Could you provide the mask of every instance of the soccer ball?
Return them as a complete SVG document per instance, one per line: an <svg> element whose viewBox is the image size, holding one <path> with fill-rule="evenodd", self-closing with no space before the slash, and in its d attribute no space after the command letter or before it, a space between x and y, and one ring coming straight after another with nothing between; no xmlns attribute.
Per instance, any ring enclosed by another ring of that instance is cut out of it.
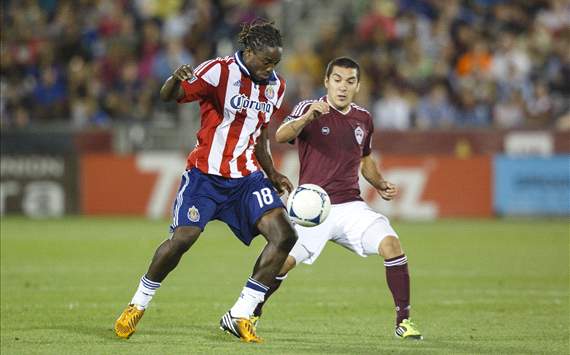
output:
<svg viewBox="0 0 570 355"><path fill-rule="evenodd" d="M295 223L305 227L312 227L320 224L326 219L330 211L331 205L330 198L324 189L317 185L311 184L302 184L292 191L287 202L287 211L291 220Z"/></svg>

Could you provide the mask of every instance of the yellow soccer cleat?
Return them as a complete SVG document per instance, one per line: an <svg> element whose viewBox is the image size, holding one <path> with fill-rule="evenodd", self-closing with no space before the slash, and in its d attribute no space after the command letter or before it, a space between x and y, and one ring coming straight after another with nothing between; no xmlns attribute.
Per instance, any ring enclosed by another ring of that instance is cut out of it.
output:
<svg viewBox="0 0 570 355"><path fill-rule="evenodd" d="M238 318L232 317L229 311L220 319L220 328L226 332L231 334L239 338L243 341L249 343L262 343L263 339L257 336L256 333L255 326L251 319L245 318Z"/></svg>
<svg viewBox="0 0 570 355"><path fill-rule="evenodd" d="M255 331L257 330L257 326L258 326L260 320L260 316L252 316L251 315L250 320L253 326Z"/></svg>
<svg viewBox="0 0 570 355"><path fill-rule="evenodd" d="M135 331L136 326L142 317L144 313L144 309L140 311L134 304L130 304L123 312L117 320L116 320L114 329L117 336L121 338L128 339Z"/></svg>
<svg viewBox="0 0 570 355"><path fill-rule="evenodd" d="M395 336L402 339L417 340L421 340L424 338L419 331L414 323L409 319L405 319L395 328Z"/></svg>

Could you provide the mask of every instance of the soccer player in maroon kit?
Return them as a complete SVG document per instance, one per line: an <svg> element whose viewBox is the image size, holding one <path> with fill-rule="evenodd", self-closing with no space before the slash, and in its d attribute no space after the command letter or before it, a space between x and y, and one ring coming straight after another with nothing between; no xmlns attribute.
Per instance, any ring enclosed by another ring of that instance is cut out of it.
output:
<svg viewBox="0 0 570 355"><path fill-rule="evenodd" d="M371 138L373 131L373 121L369 112L352 102L359 89L360 67L355 61L344 56L333 60L327 66L324 84L327 90L327 95L319 99L303 101L297 105L276 132L276 140L281 143L297 141L300 161L300 173L299 184L311 183L321 186L330 196L332 207L328 218L320 225L313 227L295 226L299 239L291 251L280 272L265 295L265 301L259 304L254 313L254 322L257 322L262 313L262 307L272 293L276 291L289 271L301 262L313 264L329 240L341 245L359 255L382 255L384 262L387 282L396 306L396 318L395 335L400 338L422 340L422 335L409 317L410 303L410 283L407 260L396 233L385 216L372 210L361 198L358 182L360 172L384 200L392 200L398 192L395 185L383 179L371 154Z"/></svg>
<svg viewBox="0 0 570 355"><path fill-rule="evenodd" d="M296 240L296 233L288 218L279 194L293 186L286 177L275 170L268 148L267 126L273 113L281 106L285 90L285 81L273 71L281 58L282 46L280 32L269 22L257 21L252 24L245 24L238 38L244 49L231 56L209 60L193 69L188 65L183 65L174 71L161 88L160 95L163 100L181 103L199 101L201 126L197 133L198 143L195 149L190 153L173 209L173 218L170 228L171 236L158 247L146 273L141 277L138 288L130 303L115 323L115 333L122 338L129 338L135 331L136 326L162 282L177 265L183 255L196 241L208 222L214 219L224 221L244 244L249 245L256 235L262 234L267 241L236 303L220 320L220 328L246 342L260 342L251 319L255 307L263 301L270 284L275 278Z"/></svg>

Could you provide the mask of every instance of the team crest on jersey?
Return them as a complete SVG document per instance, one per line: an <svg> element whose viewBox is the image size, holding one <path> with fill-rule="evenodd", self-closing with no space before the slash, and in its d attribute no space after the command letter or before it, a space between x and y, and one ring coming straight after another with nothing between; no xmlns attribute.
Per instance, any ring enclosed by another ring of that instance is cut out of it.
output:
<svg viewBox="0 0 570 355"><path fill-rule="evenodd" d="M200 219L200 214L197 208L193 205L188 211L188 217L190 221L194 222L198 222Z"/></svg>
<svg viewBox="0 0 570 355"><path fill-rule="evenodd" d="M265 97L268 99L273 99L275 95L275 91L272 86L267 86L265 90Z"/></svg>
<svg viewBox="0 0 570 355"><path fill-rule="evenodd" d="M355 136L357 141L359 145L361 145L364 137L364 132L363 130L359 125L354 131Z"/></svg>
<svg viewBox="0 0 570 355"><path fill-rule="evenodd" d="M330 128L326 126L325 126L321 128L321 133L324 135L328 135L330 132Z"/></svg>

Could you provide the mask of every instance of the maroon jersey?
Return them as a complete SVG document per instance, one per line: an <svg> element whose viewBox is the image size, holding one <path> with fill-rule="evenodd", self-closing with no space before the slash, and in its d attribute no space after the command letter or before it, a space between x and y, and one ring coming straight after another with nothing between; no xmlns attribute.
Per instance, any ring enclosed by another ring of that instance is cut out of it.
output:
<svg viewBox="0 0 570 355"><path fill-rule="evenodd" d="M299 184L310 183L321 186L329 195L333 204L345 203L350 201L361 200L358 180L361 158L370 154L371 150L371 136L373 132L373 121L369 112L355 104L351 104L348 113L344 114L338 111L331 106L328 114L324 114L305 126L297 138L300 165ZM286 120L288 121L296 119L308 111L311 104L317 100L307 100L299 103L293 110ZM326 95L319 100L326 101Z"/></svg>

